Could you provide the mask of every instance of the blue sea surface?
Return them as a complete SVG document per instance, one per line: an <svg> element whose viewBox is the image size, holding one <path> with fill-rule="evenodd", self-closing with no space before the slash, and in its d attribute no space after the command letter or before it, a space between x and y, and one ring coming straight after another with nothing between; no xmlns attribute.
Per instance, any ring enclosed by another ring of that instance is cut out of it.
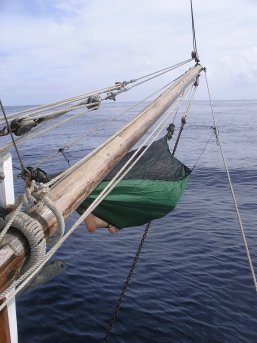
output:
<svg viewBox="0 0 257 343"><path fill-rule="evenodd" d="M254 286L219 147L213 136L203 155L195 168L182 198L175 210L162 219L153 221L119 314L108 342L146 343L257 343L257 294ZM102 342L121 290L144 231L144 227L123 229L117 235L110 235L107 231L99 229L95 234L88 234L82 224L56 254L56 259L62 259L68 263L66 271L38 289L17 299L19 343L85 343ZM257 101L215 101L214 106L222 144L242 217L255 271L257 272L257 117L256 113ZM79 139L65 151L72 164L103 142L114 132L127 122L128 116L112 120L112 116L126 109L131 103L105 104L99 111L94 111L25 144L20 146L20 153L26 165L39 166L50 174L67 169L67 162L57 150ZM213 125L208 102L196 100L181 138L176 157L192 168L211 134L210 126ZM66 223L68 229L79 215L73 214ZM17 193L22 191L22 181L15 178ZM180 124L181 112L176 117L176 135ZM103 126L97 132L93 131L97 125ZM129 115L135 114L138 109L132 109ZM9 113L18 109L8 107ZM47 159L43 164L38 163L43 159ZM17 159L13 163L18 166Z"/></svg>

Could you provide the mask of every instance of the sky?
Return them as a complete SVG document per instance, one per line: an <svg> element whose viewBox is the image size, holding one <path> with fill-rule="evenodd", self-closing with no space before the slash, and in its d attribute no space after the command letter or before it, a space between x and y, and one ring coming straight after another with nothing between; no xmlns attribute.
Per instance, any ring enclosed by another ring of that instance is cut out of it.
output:
<svg viewBox="0 0 257 343"><path fill-rule="evenodd" d="M114 84L117 81L129 80L169 66L190 58L192 47L192 32L189 0L33 0L0 0L0 97L5 105L41 104L81 94ZM227 100L232 99L257 99L257 0L193 0L197 45L201 64L207 68L207 76L213 99ZM167 74L161 79L137 88L122 95L121 100L139 100L146 96L179 75L179 71L175 74ZM208 98L203 76L197 97L202 100Z"/></svg>

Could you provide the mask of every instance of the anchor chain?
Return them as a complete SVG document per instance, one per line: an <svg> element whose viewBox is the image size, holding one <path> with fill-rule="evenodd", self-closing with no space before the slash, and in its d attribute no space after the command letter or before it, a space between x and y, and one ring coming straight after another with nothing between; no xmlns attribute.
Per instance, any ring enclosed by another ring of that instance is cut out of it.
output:
<svg viewBox="0 0 257 343"><path fill-rule="evenodd" d="M146 226L145 230L140 243L137 250L136 254L134 258L131 266L126 280L124 284L117 303L112 317L107 328L105 337L104 338L104 343L106 343L110 335L114 325L118 317L118 314L127 289L131 278L135 269L135 267L139 257L144 243L148 232L150 228L151 222L148 222Z"/></svg>

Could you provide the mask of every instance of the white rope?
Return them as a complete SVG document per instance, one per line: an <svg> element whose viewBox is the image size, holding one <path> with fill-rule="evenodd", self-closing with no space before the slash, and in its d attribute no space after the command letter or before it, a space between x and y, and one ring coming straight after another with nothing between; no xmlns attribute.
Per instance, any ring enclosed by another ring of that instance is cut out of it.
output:
<svg viewBox="0 0 257 343"><path fill-rule="evenodd" d="M99 95L105 93L111 92L117 90L126 91L130 89L130 88L125 89L125 85L136 82L149 76L156 75L144 81L140 82L132 87L135 87L152 79L158 77L175 69L193 60L188 58L188 60L181 62L169 67L160 70L144 76L134 79L133 79L128 82L118 82L113 86L112 86L97 90L93 92L87 93L77 96L60 100L60 101L42 105L32 108L27 109L22 111L19 111L8 116L9 121L10 120L17 117L17 115L21 115L26 114L28 115L41 113L43 111L60 106L70 103L78 101L83 99L85 100L89 97L95 95ZM0 124L3 124L5 122L0 119Z"/></svg>
<svg viewBox="0 0 257 343"><path fill-rule="evenodd" d="M34 117L34 113L32 118L35 119L41 118L45 120L56 119L60 116L61 116L68 113L68 112L75 111L81 109L87 108L90 105L88 104L79 104L77 105L71 106L66 108L57 110L57 111L46 113L41 114L39 117L35 116Z"/></svg>
<svg viewBox="0 0 257 343"><path fill-rule="evenodd" d="M236 212L239 223L240 228L243 239L244 244L250 268L256 292L257 292L257 282L255 273L247 241L244 228L239 209L237 202L236 196L234 191L230 175L225 157L222 146L220 138L218 129L217 128L215 115L212 104L209 87L206 74L206 70L205 73L205 77L209 98L210 106L213 118L214 126L216 130L216 134L217 140L219 144L220 149L224 165L227 175L231 192Z"/></svg>
<svg viewBox="0 0 257 343"><path fill-rule="evenodd" d="M189 62L190 61L192 61L192 59L190 59L188 60L180 63L174 66L167 69L163 69L166 70L159 73L156 75L154 75L156 73L150 74L147 76L153 75L155 76L153 76L147 79L134 84L134 85L127 87L117 91L115 94L116 95L117 95L126 91L128 91L136 87L160 76L167 73L168 72L173 70ZM144 78L142 77L143 78L138 78L136 81Z"/></svg>
<svg viewBox="0 0 257 343"><path fill-rule="evenodd" d="M154 107L154 103L152 103L146 107L143 111L140 116L135 118L130 122L119 130L96 149L79 161L62 173L47 183L49 187L64 177L72 173L74 169L80 168L78 167L83 164L90 158L94 155L106 144L113 140L117 135L122 133L129 125L133 124L136 120L144 115L146 111L152 107ZM159 90L151 95L151 96L155 94L169 86L172 82L163 87ZM183 76L182 74L180 77L175 80L174 85L176 85L180 80ZM183 94L186 94L187 90L186 92ZM188 86L187 91L189 88Z"/></svg>
<svg viewBox="0 0 257 343"><path fill-rule="evenodd" d="M55 215L57 223L57 226L55 230L54 234L47 239L47 246L53 246L61 239L64 234L65 228L65 223L64 218L62 214L52 201L51 199L46 196L44 196L42 200L42 201L52 212Z"/></svg>
<svg viewBox="0 0 257 343"><path fill-rule="evenodd" d="M13 293L9 293L8 298L4 301L0 307L0 312L12 298L23 289L38 272L48 261L65 241L76 229L82 222L98 205L111 191L117 184L131 169L135 164L143 155L149 148L154 141L159 135L163 129L167 124L168 118L175 109L175 104L173 110L168 112L149 136L145 140L126 163L116 176L113 178L107 186L99 195L95 200L77 221L73 225L69 230L60 240L45 256L44 261L37 266L33 267L33 272L27 276L26 280L19 285ZM138 151L142 150L144 146L148 141L152 136L151 142L147 146L131 164L131 161L138 155ZM176 106L179 106L182 100L185 93L184 93L177 102ZM125 169L129 164L129 166L125 171Z"/></svg>
<svg viewBox="0 0 257 343"><path fill-rule="evenodd" d="M0 243L7 232L13 223L13 222L18 214L20 212L23 205L27 200L25 194L24 195L17 197L15 205L16 208L11 214L8 218L8 220L4 228L0 234Z"/></svg>
<svg viewBox="0 0 257 343"><path fill-rule="evenodd" d="M72 141L68 144L66 144L64 148L68 149L72 146L81 141L81 139L90 136L92 136L92 134L97 133L100 129L105 128L106 128L106 125L110 125L115 119L119 118L130 111L135 108L139 105L148 100L152 97L171 85L171 84L176 81L172 81L148 96L133 105L113 116L109 118L102 124L97 125L95 128L86 133L79 135L77 139L73 141ZM38 166L47 161L48 161L57 155L56 150L54 153L50 154L45 158L37 161L35 163L36 166ZM51 184L55 183L56 181L64 176L63 174L60 174L60 176L56 177L54 182L51 182Z"/></svg>
<svg viewBox="0 0 257 343"><path fill-rule="evenodd" d="M47 132L71 121L85 114L91 110L87 110L84 112L73 115L46 128L36 132L27 134L20 138L15 141L16 145L19 145L24 143L28 140L39 136ZM10 144L7 144L1 148L0 149L0 153L2 153L6 151L12 147L13 145L13 143L8 143Z"/></svg>
<svg viewBox="0 0 257 343"><path fill-rule="evenodd" d="M44 235L44 231L40 223L25 213L19 212L16 216L13 222L13 226L25 237L29 244L30 249L30 253L29 260L26 262L21 271L22 275L1 294L1 297L5 298L9 300L9 295L13 288L24 280L30 275L32 270L34 270L35 266L41 264L44 260L45 255L46 251L46 241Z"/></svg>
<svg viewBox="0 0 257 343"><path fill-rule="evenodd" d="M9 120L12 119L16 118L17 114L19 116L25 114L29 115L41 113L43 111L70 103L75 102L81 100L85 100L89 97L95 95L99 95L108 92L116 90L120 88L120 86L111 86L113 87L108 87L103 89L97 90L94 92L92 92L84 94L70 98L63 99L59 101L47 104L42 105L32 108L10 114L8 117ZM0 124L6 123L5 122L5 121L0 120Z"/></svg>
<svg viewBox="0 0 257 343"><path fill-rule="evenodd" d="M30 247L30 256L28 261L22 268L21 276L3 292L0 294L1 298L6 298L5 302L1 305L0 310L19 292L19 290L26 286L31 279L35 276L45 263L46 251L46 244L48 245L56 244L60 240L63 235L65 226L64 219L61 212L45 194L48 188L43 185L37 190L40 192L36 194L35 199L39 198L53 213L56 217L57 223L57 228L53 237L50 237L47 242L46 241L43 228L39 222L31 217L27 213L20 212L15 215L11 212L10 217L14 227L26 237ZM8 223L9 225L10 219Z"/></svg>

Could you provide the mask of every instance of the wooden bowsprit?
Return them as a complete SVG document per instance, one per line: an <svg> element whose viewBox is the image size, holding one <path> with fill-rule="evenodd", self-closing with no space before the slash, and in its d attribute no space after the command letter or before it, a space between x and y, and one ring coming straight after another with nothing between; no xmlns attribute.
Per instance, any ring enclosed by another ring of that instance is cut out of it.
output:
<svg viewBox="0 0 257 343"><path fill-rule="evenodd" d="M201 65L197 64L189 70L175 82L171 85L156 99L139 113L138 116L126 125L92 153L73 166L69 168L62 178L53 185L47 194L48 197L65 219L69 216L95 188L128 152L153 125L185 91L189 86L193 84L203 69ZM20 271L30 256L30 251L27 243L22 234L15 230L10 230L4 240L4 245L0 249L0 292L4 291L20 276ZM40 204L40 206L36 205L29 209L28 214L40 224L44 231L45 239L55 233L57 222L56 216L47 206ZM4 316L3 321L9 329L8 317ZM7 337L3 343L16 342Z"/></svg>

